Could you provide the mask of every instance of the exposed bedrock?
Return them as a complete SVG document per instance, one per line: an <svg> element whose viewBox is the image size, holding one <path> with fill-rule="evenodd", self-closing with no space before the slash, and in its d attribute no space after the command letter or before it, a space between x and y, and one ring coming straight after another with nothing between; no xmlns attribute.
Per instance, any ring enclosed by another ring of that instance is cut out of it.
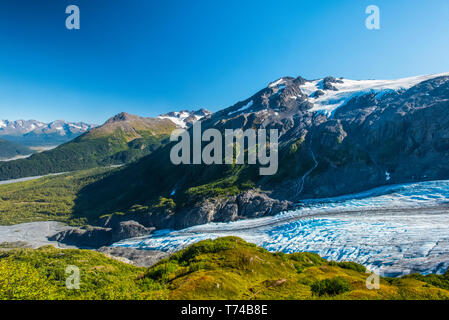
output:
<svg viewBox="0 0 449 320"><path fill-rule="evenodd" d="M254 218L269 215L273 215L293 208L293 203L289 201L272 199L266 194L255 190L251 190L229 198L213 199L208 199L191 208L185 210L175 215L175 224L176 229L180 229L200 224L212 222L227 222L241 219Z"/></svg>
<svg viewBox="0 0 449 320"><path fill-rule="evenodd" d="M154 228L147 228L135 221L120 221L112 227L105 227L91 226L84 228L72 228L58 233L50 237L49 240L53 241L57 241L62 243L79 247L94 248L99 248L104 246L108 246L115 242L126 239L149 235L156 229Z"/></svg>

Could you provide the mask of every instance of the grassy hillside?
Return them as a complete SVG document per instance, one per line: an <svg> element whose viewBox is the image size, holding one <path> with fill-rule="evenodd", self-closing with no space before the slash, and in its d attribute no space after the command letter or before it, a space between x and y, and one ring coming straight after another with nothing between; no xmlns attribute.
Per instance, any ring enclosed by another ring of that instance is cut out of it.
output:
<svg viewBox="0 0 449 320"><path fill-rule="evenodd" d="M131 266L109 258L97 252L82 250L61 250L50 247L44 247L37 250L27 249L0 250L0 299L246 299L443 299L449 299L449 274L442 276L420 276L414 275L398 279L381 279L380 290L367 290L365 283L367 276L364 267L354 263L341 263L329 262L312 253L298 253L290 255L270 253L266 250L233 237L226 237L214 241L206 240L193 245L148 269ZM68 290L65 286L66 279L65 270L68 265L77 266L80 270L81 285L79 290Z"/></svg>
<svg viewBox="0 0 449 320"><path fill-rule="evenodd" d="M58 250L51 246L47 246L36 250L28 249L15 249L11 251L0 251L0 300L13 299L135 299L140 297L143 291L143 287L137 279L143 276L145 270L108 258L102 254L93 251L81 250ZM65 270L68 265L74 265L79 267L81 272L81 282L80 290L69 290L65 288L66 277Z"/></svg>
<svg viewBox="0 0 449 320"><path fill-rule="evenodd" d="M17 178L78 170L102 166L122 164L131 162L151 153L162 145L168 142L168 136L176 126L169 120L142 118L123 113L112 118L102 126L94 129L75 139L54 149L36 154L26 159L17 160L5 163L0 163L0 181Z"/></svg>
<svg viewBox="0 0 449 320"><path fill-rule="evenodd" d="M25 182L4 185L0 185L0 225L11 225L21 223L37 221L46 221L48 220L66 222L72 224L85 224L87 219L74 213L73 209L77 194L83 187L100 179L119 169L103 168L96 168L57 176L52 176Z"/></svg>
<svg viewBox="0 0 449 320"><path fill-rule="evenodd" d="M16 156L23 155L27 155L33 153L33 151L27 147L14 143L1 139L0 140L0 160L3 159L7 159L12 158Z"/></svg>

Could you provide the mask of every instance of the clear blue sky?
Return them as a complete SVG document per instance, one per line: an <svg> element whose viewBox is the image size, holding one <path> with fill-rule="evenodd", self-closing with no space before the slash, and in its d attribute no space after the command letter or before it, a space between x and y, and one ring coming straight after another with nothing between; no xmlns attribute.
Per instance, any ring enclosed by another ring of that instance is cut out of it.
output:
<svg viewBox="0 0 449 320"><path fill-rule="evenodd" d="M60 119L101 123L114 114L123 111L144 116L154 116L168 111L204 107L215 111L245 99L277 78L288 75L312 79L330 75L355 79L378 78L392 78L449 71L449 0L372 0L368 1L272 0L171 0L0 0L0 119L34 119L45 121ZM379 5L381 12L381 31L370 31L365 28L365 7L371 4ZM81 30L66 30L65 25L65 7L71 4L79 5L81 13Z"/></svg>

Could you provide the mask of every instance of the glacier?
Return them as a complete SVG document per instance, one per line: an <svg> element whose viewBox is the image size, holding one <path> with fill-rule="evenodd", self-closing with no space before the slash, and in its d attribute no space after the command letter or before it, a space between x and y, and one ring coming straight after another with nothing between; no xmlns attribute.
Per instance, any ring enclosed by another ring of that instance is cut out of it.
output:
<svg viewBox="0 0 449 320"><path fill-rule="evenodd" d="M355 194L331 198L306 200L301 202L296 210L281 213L277 215L225 223L212 223L196 226L182 230L160 230L149 236L125 240L111 245L169 252L174 252L198 241L226 236L237 236L263 247L272 252L314 252L326 259L337 261L354 261L383 276L400 276L412 273L428 274L432 273L443 274L449 267L449 180L385 186Z"/></svg>
<svg viewBox="0 0 449 320"><path fill-rule="evenodd" d="M379 98L386 94L401 90L407 90L416 85L424 81L443 76L449 76L449 72L441 73L429 75L424 75L405 78L390 80L361 80L339 79L342 83L334 83L332 84L338 91L324 90L322 96L316 97L310 97L312 93L320 89L320 85L324 79L321 79L310 81L300 87L301 91L305 94L309 96L309 101L314 105L310 111L312 112L322 113L330 117L331 117L338 108L344 105L350 100L355 97L370 93L375 93L378 99Z"/></svg>

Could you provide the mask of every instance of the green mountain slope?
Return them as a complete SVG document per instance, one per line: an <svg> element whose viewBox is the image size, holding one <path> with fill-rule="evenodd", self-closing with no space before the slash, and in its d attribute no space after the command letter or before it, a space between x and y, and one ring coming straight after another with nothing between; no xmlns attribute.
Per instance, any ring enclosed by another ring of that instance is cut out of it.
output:
<svg viewBox="0 0 449 320"><path fill-rule="evenodd" d="M449 299L449 274L443 275L420 276L414 275L396 279L381 278L379 290L368 290L366 284L367 274L364 267L354 263L342 262L343 263L329 262L312 253L298 253L289 255L280 253L271 253L262 248L245 242L239 238L227 237L212 241L208 240L194 244L164 260L149 269L132 266L107 257L99 252L83 250L61 250L48 246L36 250L28 249L0 250L0 299L205 299L209 300L224 299L242 299L246 300L267 299L343 299L347 300L362 299ZM66 279L65 269L69 264L79 267L81 281L79 290L69 290L65 287Z"/></svg>
<svg viewBox="0 0 449 320"><path fill-rule="evenodd" d="M75 204L75 211L83 211L85 215L96 216L118 212L130 213L125 219L137 219L136 214L140 216L146 215L151 216L149 225L159 228L168 227L161 222L172 216L182 215L183 210L212 197L220 198L237 194L243 190L254 187L253 177L258 177L257 172L258 168L241 165L197 165L193 166L185 165L174 166L170 160L170 151L172 144L168 144L146 157L99 181L89 185L81 189ZM165 208L164 203L171 203L170 208Z"/></svg>
<svg viewBox="0 0 449 320"><path fill-rule="evenodd" d="M169 135L176 125L169 120L163 119L143 118L125 113L121 113L107 121L104 125L94 129L73 140L54 149L34 155L29 158L0 164L0 180L12 179L30 176L44 175L44 174L70 171L90 168L99 166L118 165L136 160L150 153L165 143Z"/></svg>
<svg viewBox="0 0 449 320"><path fill-rule="evenodd" d="M0 160L3 159L8 159L12 158L16 156L27 155L28 155L34 152L33 151L27 147L14 143L1 139L0 140Z"/></svg>
<svg viewBox="0 0 449 320"><path fill-rule="evenodd" d="M78 192L87 185L99 180L120 169L104 168L94 168L55 176L51 176L30 181L3 185L0 185L0 225L10 225L38 221L58 221L78 225L82 225L89 221L81 211L77 215L73 209Z"/></svg>

